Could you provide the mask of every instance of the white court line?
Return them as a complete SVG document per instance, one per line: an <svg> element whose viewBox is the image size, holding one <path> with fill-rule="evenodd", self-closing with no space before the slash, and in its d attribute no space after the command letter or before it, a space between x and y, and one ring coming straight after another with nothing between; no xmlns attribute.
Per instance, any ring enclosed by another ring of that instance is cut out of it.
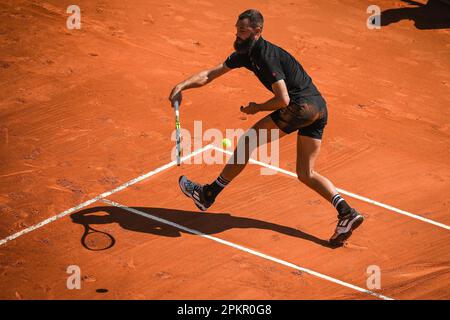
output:
<svg viewBox="0 0 450 320"><path fill-rule="evenodd" d="M368 203L378 206L397 213L419 220L442 228L450 231L450 226L444 224L412 213L393 207L359 195L346 191L342 189L336 188L339 192L346 195ZM250 157L250 162L276 171L297 178L297 174L263 162L255 160ZM211 146L214 150L222 152L231 156L233 153L215 146Z"/></svg>
<svg viewBox="0 0 450 320"><path fill-rule="evenodd" d="M156 169L138 177L129 181L114 189L110 191L105 192L99 195L94 198L80 204L72 208L60 213L41 222L35 225L20 231L12 235L0 240L0 246L25 234L26 234L43 226L59 219L71 213L79 210L93 203L111 195L141 181L146 179L158 173L176 165L176 160L175 160ZM213 146L210 144L195 151L190 154L185 156L181 158L181 161L184 161L211 148Z"/></svg>
<svg viewBox="0 0 450 320"><path fill-rule="evenodd" d="M300 271L334 283L357 291L371 295L384 300L394 300L394 299L377 293L351 284L320 273L294 264L265 254L257 251L231 242L212 236L208 235L196 230L185 227L181 225L159 217L128 207L107 199L100 200L105 203L153 220L166 224L189 233L197 235L234 248L251 254L277 263Z"/></svg>

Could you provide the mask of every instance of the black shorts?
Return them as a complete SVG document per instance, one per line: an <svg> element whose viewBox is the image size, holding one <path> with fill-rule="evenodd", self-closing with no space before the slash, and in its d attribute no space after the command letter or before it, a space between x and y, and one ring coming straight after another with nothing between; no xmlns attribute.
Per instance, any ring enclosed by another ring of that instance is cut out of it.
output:
<svg viewBox="0 0 450 320"><path fill-rule="evenodd" d="M317 139L322 139L323 131L327 123L328 116L326 103L322 96L317 95L315 96L303 97L301 101L297 103L291 103L286 107L278 109L270 114L271 118L279 128L279 129L288 134L289 134L297 130L299 135L306 136Z"/></svg>

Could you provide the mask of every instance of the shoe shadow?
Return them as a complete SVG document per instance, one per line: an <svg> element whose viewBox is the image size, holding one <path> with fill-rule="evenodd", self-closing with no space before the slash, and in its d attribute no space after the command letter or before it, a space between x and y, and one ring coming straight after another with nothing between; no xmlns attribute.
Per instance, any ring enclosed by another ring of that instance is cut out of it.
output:
<svg viewBox="0 0 450 320"><path fill-rule="evenodd" d="M174 209L141 207L132 207L131 209L137 210L155 217L166 220L208 235L220 233L227 230L235 228L250 228L270 230L286 235L310 241L325 247L334 249L338 247L330 244L327 240L320 239L312 235L293 228L263 221L255 219L233 216L226 213L205 213L194 211L187 211ZM72 222L83 226L92 225L104 225L113 223L117 223L123 228L130 231L146 233L168 237L177 237L181 236L182 232L188 232L158 221L136 214L130 212L120 208L109 206L99 206L82 210L71 215Z"/></svg>
<svg viewBox="0 0 450 320"><path fill-rule="evenodd" d="M412 0L401 0L415 7L410 7L391 9L384 10L381 14L381 26L387 26L390 24L398 22L402 20L413 20L416 28L421 30L438 29L445 29L450 28L450 1L446 0L447 2L440 0L430 0L425 4Z"/></svg>

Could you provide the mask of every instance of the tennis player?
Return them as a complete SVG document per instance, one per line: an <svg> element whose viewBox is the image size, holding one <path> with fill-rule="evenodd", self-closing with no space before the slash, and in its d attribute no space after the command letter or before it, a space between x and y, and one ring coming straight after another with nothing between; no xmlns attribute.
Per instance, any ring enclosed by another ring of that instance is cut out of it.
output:
<svg viewBox="0 0 450 320"><path fill-rule="evenodd" d="M256 147L271 141L270 129L279 129L279 138L297 131L297 158L296 171L299 180L318 193L335 207L338 213L338 222L335 232L330 239L332 245L342 245L365 218L340 195L331 181L314 170L314 166L320 151L323 132L327 122L327 109L326 102L301 64L287 51L263 38L262 33L264 21L262 14L258 10L250 9L239 15L236 24L236 39L234 43L234 52L222 63L213 68L199 72L174 87L169 98L173 105L175 101L181 102L182 94L184 90L203 86L233 69L244 67L253 72L264 86L273 93L273 97L262 103L251 102L240 110L244 113L253 114L270 111L250 128L260 135L260 128L268 135L263 140L258 134L256 146L243 136L238 142L238 147L215 181L203 185L190 180L184 176L179 177L179 185L183 193L192 199L200 210L205 211L213 204L220 192L230 184L245 167L252 153ZM245 150L245 155L238 155L237 150Z"/></svg>

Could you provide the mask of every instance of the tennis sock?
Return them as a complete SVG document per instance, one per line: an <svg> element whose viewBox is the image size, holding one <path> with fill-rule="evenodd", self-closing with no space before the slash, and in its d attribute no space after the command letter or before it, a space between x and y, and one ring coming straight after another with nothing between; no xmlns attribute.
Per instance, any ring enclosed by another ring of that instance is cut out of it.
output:
<svg viewBox="0 0 450 320"><path fill-rule="evenodd" d="M222 175L219 175L217 179L210 185L207 186L205 195L207 199L212 200L210 199L215 199L220 192L231 182L222 177Z"/></svg>
<svg viewBox="0 0 450 320"><path fill-rule="evenodd" d="M344 199L339 195L341 194L337 194L333 196L331 202L336 209L337 209L339 216L343 216L347 214L351 211L351 208Z"/></svg>

